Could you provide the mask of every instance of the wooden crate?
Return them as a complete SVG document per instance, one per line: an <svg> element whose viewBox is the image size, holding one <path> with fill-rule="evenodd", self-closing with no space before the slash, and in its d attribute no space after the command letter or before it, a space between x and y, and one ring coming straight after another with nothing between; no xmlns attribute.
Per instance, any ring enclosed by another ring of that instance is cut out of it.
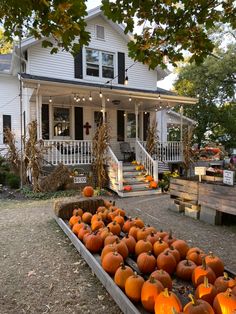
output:
<svg viewBox="0 0 236 314"><path fill-rule="evenodd" d="M199 183L198 181L194 181L186 180L178 178L171 178L170 183L170 195L172 198L176 198L184 202L189 202L189 203L197 205L198 203L198 189Z"/></svg>

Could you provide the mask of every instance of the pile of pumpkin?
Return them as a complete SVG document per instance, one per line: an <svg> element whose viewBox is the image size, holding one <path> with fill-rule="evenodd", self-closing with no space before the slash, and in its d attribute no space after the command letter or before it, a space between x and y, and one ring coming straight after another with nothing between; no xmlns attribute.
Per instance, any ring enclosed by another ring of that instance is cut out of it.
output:
<svg viewBox="0 0 236 314"><path fill-rule="evenodd" d="M101 253L101 264L104 270L113 277L115 282L133 302L141 302L144 308L151 313L164 314L182 313L193 314L236 314L236 279L230 278L224 271L224 265L221 259L211 253L207 255L200 249L196 247L190 248L184 240L177 239L170 233L158 231L153 227L144 225L143 221L139 218L131 218L125 219L125 210L117 207L108 201L104 201L105 206L99 207L94 215L79 208L73 210L73 215L68 222L72 230L84 244L91 253ZM172 290L172 277L173 273L177 277L191 282L195 288L195 295L189 295L191 301L183 307L179 298ZM137 265L143 276L135 273L131 267L124 264L128 256L135 257ZM121 234L126 234L122 238Z"/></svg>

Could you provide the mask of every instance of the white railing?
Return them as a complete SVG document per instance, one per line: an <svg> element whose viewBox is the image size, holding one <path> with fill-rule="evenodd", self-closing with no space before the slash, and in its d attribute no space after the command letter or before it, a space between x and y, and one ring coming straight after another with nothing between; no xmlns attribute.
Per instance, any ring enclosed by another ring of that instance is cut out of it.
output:
<svg viewBox="0 0 236 314"><path fill-rule="evenodd" d="M148 153L142 143L138 140L136 142L136 160L140 162L143 166L144 165L147 172L147 174L151 175L153 177L154 181L158 181L158 160L154 160Z"/></svg>
<svg viewBox="0 0 236 314"><path fill-rule="evenodd" d="M71 140L67 141L63 140L43 140L45 152L46 151L44 158L48 164L56 165L62 163L66 165L91 164L92 162L92 141L88 140L85 141L81 140Z"/></svg>
<svg viewBox="0 0 236 314"><path fill-rule="evenodd" d="M178 162L183 161L183 144L182 142L172 141L168 141L166 142L159 142L152 157L155 160L157 160L165 162ZM146 142L139 142L145 147L146 147Z"/></svg>
<svg viewBox="0 0 236 314"><path fill-rule="evenodd" d="M112 150L110 146L108 146L107 156L108 164L108 172L110 184L110 186L112 189L117 191L117 189L120 191L124 190L123 189L123 165L122 161L119 161L116 156Z"/></svg>

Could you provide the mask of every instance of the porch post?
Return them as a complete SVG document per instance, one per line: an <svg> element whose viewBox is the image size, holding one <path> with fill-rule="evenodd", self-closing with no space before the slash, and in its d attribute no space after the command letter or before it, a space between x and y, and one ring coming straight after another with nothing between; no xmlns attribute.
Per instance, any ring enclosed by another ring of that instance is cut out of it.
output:
<svg viewBox="0 0 236 314"><path fill-rule="evenodd" d="M135 149L135 159L137 159L138 153L137 148L138 132L138 105L136 101L135 103L135 114L136 130L136 134Z"/></svg>
<svg viewBox="0 0 236 314"><path fill-rule="evenodd" d="M183 137L183 107L181 104L180 111L180 140L182 143Z"/></svg>
<svg viewBox="0 0 236 314"><path fill-rule="evenodd" d="M105 116L106 104L105 97L102 97L102 110L103 124L105 121Z"/></svg>
<svg viewBox="0 0 236 314"><path fill-rule="evenodd" d="M37 139L41 138L40 137L40 122L39 118L40 120L39 111L40 111L39 106L40 101L39 96L39 84L36 91L36 113L37 129Z"/></svg>
<svg viewBox="0 0 236 314"><path fill-rule="evenodd" d="M39 118L38 123L39 127L38 125L39 129L39 137L37 138L42 139L42 96L40 93L39 98Z"/></svg>

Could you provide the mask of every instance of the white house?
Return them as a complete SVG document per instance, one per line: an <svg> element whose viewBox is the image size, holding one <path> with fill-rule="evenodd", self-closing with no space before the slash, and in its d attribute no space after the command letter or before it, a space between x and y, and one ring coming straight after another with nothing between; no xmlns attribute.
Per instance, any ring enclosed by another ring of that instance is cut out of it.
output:
<svg viewBox="0 0 236 314"><path fill-rule="evenodd" d="M33 120L37 120L38 127L37 136L44 141L44 145L48 148L45 158L49 163L54 165L62 162L68 165L91 165L92 138L100 119L106 120L110 125L111 139L109 150L111 171L113 180L111 187L121 195L123 190L124 180L124 170L120 148L120 143L128 141L135 154L135 158L145 165L146 172L158 179L158 160L148 155L145 149L146 131L151 120L158 120L158 125L161 136L161 160L167 162L181 162L181 142L168 142L166 137L167 129L167 117L175 105L196 104L196 99L179 96L171 92L156 87L156 82L168 74L162 69L149 70L148 66L133 61L128 55L127 43L131 39L130 35L125 35L122 26L114 23L106 18L98 7L89 11L86 18L87 28L91 35L91 40L88 46L82 48L75 58L69 53L62 51L56 54L50 54L50 49L42 48L41 41L29 38L22 41L22 69L21 77L23 85L21 103L19 95L19 66L20 62L19 49L15 47L10 64L5 61L5 67L0 68L0 148L5 148L3 133L4 127L9 126L14 132L19 143L20 133L25 134L27 124ZM22 129L20 121L22 116Z"/></svg>

